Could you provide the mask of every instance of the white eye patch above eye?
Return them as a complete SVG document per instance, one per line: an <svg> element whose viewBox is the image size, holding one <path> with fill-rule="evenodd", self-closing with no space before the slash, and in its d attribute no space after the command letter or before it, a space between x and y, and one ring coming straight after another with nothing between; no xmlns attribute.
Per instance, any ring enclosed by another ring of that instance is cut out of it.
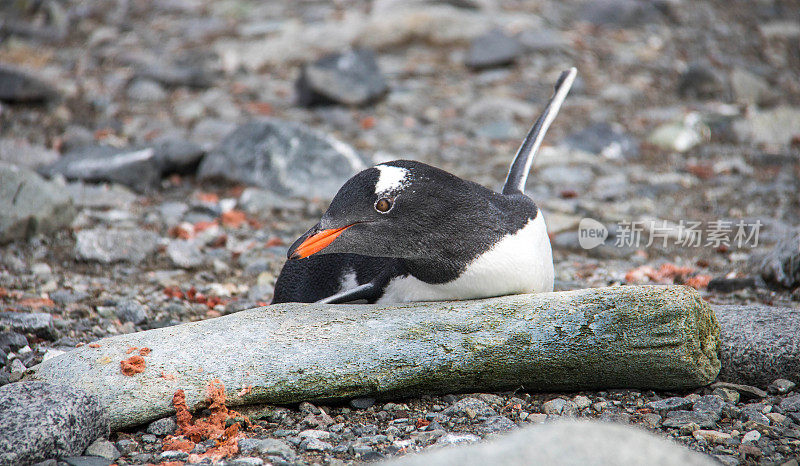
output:
<svg viewBox="0 0 800 466"><path fill-rule="evenodd" d="M410 171L404 168L387 165L377 165L375 168L379 170L379 176L375 186L375 193L378 194L398 191L407 186L410 182Z"/></svg>

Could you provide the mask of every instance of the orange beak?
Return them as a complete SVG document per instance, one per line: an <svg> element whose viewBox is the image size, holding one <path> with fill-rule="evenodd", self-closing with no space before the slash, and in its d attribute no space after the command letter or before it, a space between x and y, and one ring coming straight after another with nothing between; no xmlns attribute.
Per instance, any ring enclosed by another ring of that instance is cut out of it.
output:
<svg viewBox="0 0 800 466"><path fill-rule="evenodd" d="M320 251L329 245L342 233L353 225L349 225L341 228L323 230L309 237L300 244L292 254L290 259L296 259L305 258Z"/></svg>

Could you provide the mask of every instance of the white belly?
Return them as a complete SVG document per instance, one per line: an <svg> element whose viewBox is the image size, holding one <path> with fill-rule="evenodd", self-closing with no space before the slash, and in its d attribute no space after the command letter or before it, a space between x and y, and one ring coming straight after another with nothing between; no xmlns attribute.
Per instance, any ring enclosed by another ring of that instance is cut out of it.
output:
<svg viewBox="0 0 800 466"><path fill-rule="evenodd" d="M398 277L390 281L378 303L390 303L414 301L462 300L515 294L553 291L554 273L551 247L544 219L540 211L537 216L516 233L500 241L489 250L474 260L456 280L440 284L429 284L411 276Z"/></svg>

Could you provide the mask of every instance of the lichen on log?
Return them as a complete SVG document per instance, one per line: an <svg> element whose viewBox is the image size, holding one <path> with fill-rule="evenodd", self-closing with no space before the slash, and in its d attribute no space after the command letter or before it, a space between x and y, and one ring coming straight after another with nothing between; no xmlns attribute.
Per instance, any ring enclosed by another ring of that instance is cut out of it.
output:
<svg viewBox="0 0 800 466"><path fill-rule="evenodd" d="M423 394L522 388L533 391L629 388L674 390L701 386L712 382L719 372L719 327L713 312L694 289L682 286L624 286L454 302L411 303L399 305L346 305L284 304L257 308L214 319L107 338L96 348L82 347L37 365L33 378L68 384L97 395L108 408L113 428L117 429L146 422L175 412L170 401L176 390L184 389L190 410L203 407L208 380L220 379L228 389L228 404L272 403L277 404L371 396L384 399ZM128 378L120 373L119 365L129 347L150 347L145 371Z"/></svg>

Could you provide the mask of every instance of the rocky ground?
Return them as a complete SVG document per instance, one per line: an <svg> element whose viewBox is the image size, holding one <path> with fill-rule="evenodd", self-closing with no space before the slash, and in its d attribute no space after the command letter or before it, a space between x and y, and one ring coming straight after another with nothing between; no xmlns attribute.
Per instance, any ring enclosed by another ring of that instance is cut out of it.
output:
<svg viewBox="0 0 800 466"><path fill-rule="evenodd" d="M544 103L560 70L576 65L580 74L536 161L527 191L544 209L554 248L558 290L626 283L689 283L713 303L800 307L800 262L797 232L800 205L800 4L796 1L515 1L413 2L280 2L175 0L89 2L50 0L3 3L0 13L0 160L44 175L0 165L0 327L0 384L17 381L37 362L107 336L205 319L268 303L288 245L314 223L341 182L364 165L399 158L421 160L493 188L500 187L514 150ZM522 425L562 416L594 417L639 425L674 438L725 463L795 464L800 450L800 395L792 380L759 387L720 385L680 394L628 390L554 394L527 393L523 387L510 393L442 396L387 402L354 399L350 405L271 407L254 413L234 464L330 463L377 459L437 445L468 442ZM160 420L137 431L114 433L86 451L123 465L185 460L188 454L163 449L164 436L175 430L174 421ZM605 243L585 251L576 233L582 218L595 218L610 231ZM301 69L326 53L344 53L351 45L374 51L344 56L345 72L325 60ZM272 157L272 167L248 166L248 156L265 153ZM640 226L641 241L624 241L632 224ZM70 464L99 464L81 457ZM245 124L268 116L272 123Z"/></svg>

